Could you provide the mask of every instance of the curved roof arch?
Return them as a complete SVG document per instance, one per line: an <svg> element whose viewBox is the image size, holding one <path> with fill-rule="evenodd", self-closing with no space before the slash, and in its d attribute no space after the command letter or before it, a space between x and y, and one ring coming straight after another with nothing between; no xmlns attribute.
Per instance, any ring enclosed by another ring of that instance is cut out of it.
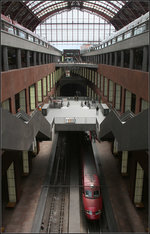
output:
<svg viewBox="0 0 150 234"><path fill-rule="evenodd" d="M24 0L22 1L2 1L2 13L5 15L9 15L12 19L16 20L21 24L31 30L34 31L37 26L48 17L66 10L67 11L77 8L83 11L87 11L91 13L96 14L102 17L114 26L116 30L118 30L140 16L145 13L149 10L148 5L148 1L144 0L126 0L116 1L112 0L96 1L90 1L86 0L78 1L80 0L73 1L69 0L59 1L30 1Z"/></svg>

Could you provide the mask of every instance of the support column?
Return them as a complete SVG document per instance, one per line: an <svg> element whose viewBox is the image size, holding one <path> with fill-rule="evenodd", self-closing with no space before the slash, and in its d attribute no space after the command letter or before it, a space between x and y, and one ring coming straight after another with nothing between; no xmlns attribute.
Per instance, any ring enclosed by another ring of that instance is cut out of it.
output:
<svg viewBox="0 0 150 234"><path fill-rule="evenodd" d="M125 90L126 89L122 88L122 92L121 103L121 113L124 113L125 111Z"/></svg>
<svg viewBox="0 0 150 234"><path fill-rule="evenodd" d="M7 46L3 46L3 70L5 71L9 70L8 57L8 47Z"/></svg>
<svg viewBox="0 0 150 234"><path fill-rule="evenodd" d="M112 65L112 53L110 53L109 61L109 65Z"/></svg>
<svg viewBox="0 0 150 234"><path fill-rule="evenodd" d="M112 107L115 108L115 104L116 94L116 85L117 84L113 83L113 96Z"/></svg>
<svg viewBox="0 0 150 234"><path fill-rule="evenodd" d="M48 64L48 54L46 54L46 64Z"/></svg>
<svg viewBox="0 0 150 234"><path fill-rule="evenodd" d="M117 52L114 52L115 57L114 66L117 66Z"/></svg>
<svg viewBox="0 0 150 234"><path fill-rule="evenodd" d="M148 58L148 50L147 46L144 46L143 49L143 56L142 67L142 71L148 72L147 71L147 64L148 60L147 62Z"/></svg>
<svg viewBox="0 0 150 234"><path fill-rule="evenodd" d="M41 65L41 53L39 51L38 56L38 64Z"/></svg>
<svg viewBox="0 0 150 234"><path fill-rule="evenodd" d="M108 65L109 64L108 61L108 52L106 55L106 64Z"/></svg>
<svg viewBox="0 0 150 234"><path fill-rule="evenodd" d="M18 48L17 51L17 67L19 70L22 66L21 61L21 49Z"/></svg>
<svg viewBox="0 0 150 234"><path fill-rule="evenodd" d="M29 174L29 160L28 151L23 151L22 154L23 168L23 175L25 176Z"/></svg>
<svg viewBox="0 0 150 234"><path fill-rule="evenodd" d="M12 96L10 99L11 112L12 114L16 114L15 103L15 96Z"/></svg>
<svg viewBox="0 0 150 234"><path fill-rule="evenodd" d="M130 59L129 68L132 69L133 69L134 55L134 50L132 49L130 49Z"/></svg>
<svg viewBox="0 0 150 234"><path fill-rule="evenodd" d="M33 65L36 66L37 65L36 60L36 52L34 50L33 55Z"/></svg>
<svg viewBox="0 0 150 234"><path fill-rule="evenodd" d="M122 49L121 54L121 67L124 67L124 51Z"/></svg>
<svg viewBox="0 0 150 234"><path fill-rule="evenodd" d="M26 54L27 62L27 67L31 66L30 65L30 51L28 49Z"/></svg>
<svg viewBox="0 0 150 234"><path fill-rule="evenodd" d="M136 101L135 114L138 114L141 110L141 101L140 97L136 96Z"/></svg>
<svg viewBox="0 0 150 234"><path fill-rule="evenodd" d="M45 55L46 54L42 53L42 64L45 64Z"/></svg>
<svg viewBox="0 0 150 234"><path fill-rule="evenodd" d="M26 89L25 89L26 103L26 111L28 115L30 112L29 99L29 88L28 88Z"/></svg>
<svg viewBox="0 0 150 234"><path fill-rule="evenodd" d="M36 81L35 86L35 108L39 107L38 106L38 83Z"/></svg>

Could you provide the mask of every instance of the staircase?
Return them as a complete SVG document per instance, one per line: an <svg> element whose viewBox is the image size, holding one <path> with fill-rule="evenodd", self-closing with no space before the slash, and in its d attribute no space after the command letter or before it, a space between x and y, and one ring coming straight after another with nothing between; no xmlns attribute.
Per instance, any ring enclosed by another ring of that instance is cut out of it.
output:
<svg viewBox="0 0 150 234"><path fill-rule="evenodd" d="M111 110L109 114L106 117L100 125L99 139L104 141L105 140L111 140L115 138L117 140L118 144L118 150L121 151L130 150L128 151L135 150L147 150L148 148L148 109L141 112L139 114L135 115L130 111L128 111L121 116L115 110Z"/></svg>
<svg viewBox="0 0 150 234"><path fill-rule="evenodd" d="M51 127L49 123L42 114L41 112L36 109L32 114L31 116L27 115L23 110L19 111L16 115L14 115L7 111L2 109L1 112L2 121L1 128L2 143L1 146L2 149L13 150L21 150L21 151L25 150L29 150L33 142L35 137L40 141L47 140L51 140L51 136L52 132L51 131Z"/></svg>

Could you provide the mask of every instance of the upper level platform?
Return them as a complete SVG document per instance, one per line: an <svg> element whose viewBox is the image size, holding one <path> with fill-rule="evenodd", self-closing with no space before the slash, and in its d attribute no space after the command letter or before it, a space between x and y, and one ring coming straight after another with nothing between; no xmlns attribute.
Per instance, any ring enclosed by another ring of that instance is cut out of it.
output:
<svg viewBox="0 0 150 234"><path fill-rule="evenodd" d="M96 113L96 107L100 105L98 102L93 103L92 101L84 100L86 99L74 100L67 100L70 98L62 98L62 100L57 100L56 103L53 101L53 103L45 104L42 109L42 112L47 116L45 116L48 121L51 125L55 124L55 131L89 131L96 130L96 122L99 126L102 121L103 121L105 117L99 109L98 113Z"/></svg>

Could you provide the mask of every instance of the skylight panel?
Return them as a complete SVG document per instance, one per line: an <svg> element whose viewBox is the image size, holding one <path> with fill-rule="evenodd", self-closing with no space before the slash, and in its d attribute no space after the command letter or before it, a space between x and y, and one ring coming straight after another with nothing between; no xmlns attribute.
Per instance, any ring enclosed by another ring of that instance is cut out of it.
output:
<svg viewBox="0 0 150 234"><path fill-rule="evenodd" d="M101 12L103 12L109 16L112 17L115 15L115 11L114 14L108 9L105 7L105 8L99 4L100 5L96 5L89 2L85 2L84 5L86 7L91 8L97 10Z"/></svg>
<svg viewBox="0 0 150 234"><path fill-rule="evenodd" d="M48 2L44 2L41 4L36 8L34 8L33 12L36 13L40 12L47 7L53 7L53 6L58 4L62 2L60 1L46 1ZM41 2L40 0L39 2Z"/></svg>
<svg viewBox="0 0 150 234"><path fill-rule="evenodd" d="M37 5L37 4L41 2L42 1L34 1L33 3L29 5L29 7L30 9Z"/></svg>
<svg viewBox="0 0 150 234"><path fill-rule="evenodd" d="M51 12L57 9L63 8L69 5L68 4L67 2L65 2L58 4L54 4L50 6L45 9L42 10L44 11L42 11L38 14L36 15L39 17L41 17L48 12Z"/></svg>

